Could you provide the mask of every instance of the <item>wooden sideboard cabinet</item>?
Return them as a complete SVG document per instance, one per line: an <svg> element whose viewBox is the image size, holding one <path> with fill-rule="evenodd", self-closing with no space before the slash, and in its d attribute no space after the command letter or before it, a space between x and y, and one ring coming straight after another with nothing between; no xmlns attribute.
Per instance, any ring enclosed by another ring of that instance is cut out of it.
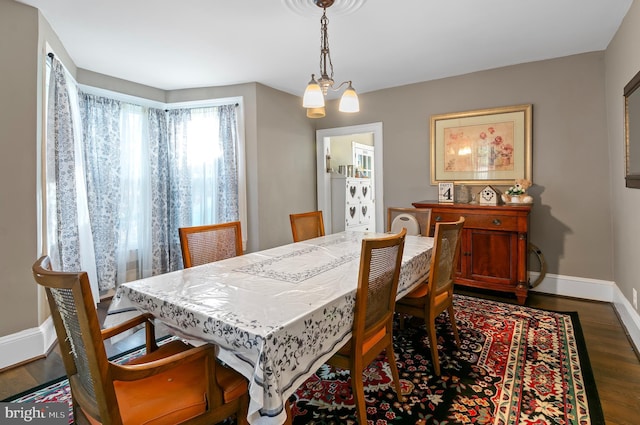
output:
<svg viewBox="0 0 640 425"><path fill-rule="evenodd" d="M519 303L524 305L529 287L528 264L528 236L530 205L513 206L509 205L490 206L475 204L446 204L435 201L422 201L412 203L415 208L428 208L432 209L430 235L432 235L437 222L457 221L460 216L466 217L460 246L461 252L457 276L455 283L460 285L514 293Z"/></svg>

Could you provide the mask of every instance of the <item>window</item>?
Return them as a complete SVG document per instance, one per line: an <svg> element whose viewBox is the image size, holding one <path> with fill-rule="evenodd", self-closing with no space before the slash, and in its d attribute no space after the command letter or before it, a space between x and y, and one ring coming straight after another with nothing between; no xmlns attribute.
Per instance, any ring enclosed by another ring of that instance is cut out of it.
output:
<svg viewBox="0 0 640 425"><path fill-rule="evenodd" d="M47 187L55 188L62 184L69 188L72 183L77 191L51 192L44 197L60 203L60 193L64 193L63 205L51 204L46 210L50 251L58 251L58 257L66 259L79 256L77 250L86 250L89 244L83 243L77 229L83 226L87 228L95 259L76 261L71 267L88 269L87 263L94 263L100 290L105 291L124 281L178 269L182 264L178 233L178 227L240 220L246 229L244 162L244 149L238 122L240 100L234 99L198 106L181 105L178 109L149 106L77 89L75 83L66 72L56 71L54 65L52 78L47 90L54 101L49 106L47 116ZM78 177L73 183L59 181L69 169ZM60 251L63 244L70 244L66 252ZM75 111L75 121L65 108ZM68 220L70 209L76 219ZM64 137L59 137L65 129L70 131Z"/></svg>

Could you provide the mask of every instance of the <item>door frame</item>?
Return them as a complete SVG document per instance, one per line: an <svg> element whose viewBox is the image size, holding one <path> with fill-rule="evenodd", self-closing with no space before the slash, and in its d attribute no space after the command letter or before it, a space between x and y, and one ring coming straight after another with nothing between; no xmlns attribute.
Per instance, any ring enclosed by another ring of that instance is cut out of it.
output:
<svg viewBox="0 0 640 425"><path fill-rule="evenodd" d="M384 213L383 190L383 133L382 122L316 130L317 181L317 208L323 212L324 225L325 229L332 229L331 192L331 173L327 172L326 153L328 145L329 147L331 137L342 136L346 136L352 134L373 133L374 147L374 172L375 194L375 203L376 219L375 228L377 232L384 232Z"/></svg>

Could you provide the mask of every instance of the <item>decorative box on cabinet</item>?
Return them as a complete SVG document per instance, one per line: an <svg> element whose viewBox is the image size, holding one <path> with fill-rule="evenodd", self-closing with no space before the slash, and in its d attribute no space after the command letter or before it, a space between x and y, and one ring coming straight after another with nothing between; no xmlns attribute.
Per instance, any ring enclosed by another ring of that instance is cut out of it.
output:
<svg viewBox="0 0 640 425"><path fill-rule="evenodd" d="M514 293L519 303L524 305L529 287L528 264L528 238L529 216L531 205L514 206L508 205L444 204L434 201L420 201L412 204L417 208L431 208L431 236L437 222L457 221L460 216L466 217L460 246L461 250L457 276L455 282L460 285Z"/></svg>
<svg viewBox="0 0 640 425"><path fill-rule="evenodd" d="M338 175L334 175L331 180L332 230L333 233L346 230L375 231L375 207L374 192L372 182L370 178L355 178Z"/></svg>

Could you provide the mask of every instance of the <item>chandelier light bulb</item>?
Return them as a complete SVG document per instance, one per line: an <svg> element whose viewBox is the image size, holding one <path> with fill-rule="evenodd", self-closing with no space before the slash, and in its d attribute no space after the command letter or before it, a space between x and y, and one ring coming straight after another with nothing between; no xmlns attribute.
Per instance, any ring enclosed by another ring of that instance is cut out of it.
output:
<svg viewBox="0 0 640 425"><path fill-rule="evenodd" d="M324 108L325 102L322 90L315 78L316 77L312 73L311 80L308 84L303 97L303 107L308 108Z"/></svg>
<svg viewBox="0 0 640 425"><path fill-rule="evenodd" d="M349 85L342 95L339 105L339 112L352 113L359 112L360 109L359 104L359 100L356 92L353 88L350 81Z"/></svg>

